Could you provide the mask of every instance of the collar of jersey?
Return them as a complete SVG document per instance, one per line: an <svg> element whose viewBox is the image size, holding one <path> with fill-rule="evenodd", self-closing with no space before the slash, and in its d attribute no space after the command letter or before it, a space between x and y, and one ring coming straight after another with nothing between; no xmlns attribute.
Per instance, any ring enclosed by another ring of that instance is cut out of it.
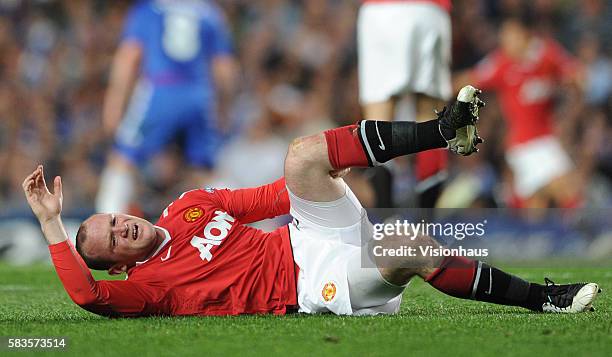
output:
<svg viewBox="0 0 612 357"><path fill-rule="evenodd" d="M158 254L167 244L171 239L171 237L169 233L165 228L158 226L154 226L155 228L160 230L164 233L165 237L163 241L153 254L147 259L141 262L136 262L136 266L138 266L145 263Z"/></svg>

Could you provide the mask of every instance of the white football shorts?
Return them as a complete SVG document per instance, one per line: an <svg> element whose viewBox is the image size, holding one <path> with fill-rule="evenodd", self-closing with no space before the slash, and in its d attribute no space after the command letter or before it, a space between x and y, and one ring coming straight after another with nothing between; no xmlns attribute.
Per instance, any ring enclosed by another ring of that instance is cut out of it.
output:
<svg viewBox="0 0 612 357"><path fill-rule="evenodd" d="M299 311L307 313L321 313L332 312L339 315L361 315L392 314L399 311L404 288L387 283L382 277L378 269L362 267L361 251L362 233L371 237L372 225L368 218L365 210L346 183L346 195L333 202L314 202L301 199L288 190L293 221L289 226L291 241L295 262L300 268L297 285ZM370 262L365 266L375 266Z"/></svg>
<svg viewBox="0 0 612 357"><path fill-rule="evenodd" d="M434 98L449 100L452 94L450 70L451 56L451 24L450 15L442 8L434 4L423 2L405 2L366 3L360 7L357 23L357 33L359 68L359 98L363 104L389 100L392 96L407 93L422 93Z"/></svg>
<svg viewBox="0 0 612 357"><path fill-rule="evenodd" d="M423 2L404 2L365 3L361 6L357 20L359 87L361 104L388 101L392 96L407 93L422 93L434 98L449 100L452 94L450 70L451 56L451 22L449 14L442 8L434 4Z"/></svg>
<svg viewBox="0 0 612 357"><path fill-rule="evenodd" d="M566 174L572 169L573 165L570 158L562 147L558 139L552 136L543 136L509 148L506 154L506 159L510 167L513 172L515 193L522 198L528 198L555 179Z"/></svg>

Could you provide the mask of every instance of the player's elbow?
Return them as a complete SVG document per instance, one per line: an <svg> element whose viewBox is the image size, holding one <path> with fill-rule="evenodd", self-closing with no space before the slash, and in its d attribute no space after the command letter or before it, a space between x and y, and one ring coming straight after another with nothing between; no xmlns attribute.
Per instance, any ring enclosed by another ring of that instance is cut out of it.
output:
<svg viewBox="0 0 612 357"><path fill-rule="evenodd" d="M69 294L74 303L78 305L83 308L87 309L87 306L92 306L99 302L98 296L90 291L81 291L77 292L73 292Z"/></svg>
<svg viewBox="0 0 612 357"><path fill-rule="evenodd" d="M73 302L83 308L88 309L85 307L93 305L96 301L94 297L86 295L71 295Z"/></svg>
<svg viewBox="0 0 612 357"><path fill-rule="evenodd" d="M71 296L72 300L80 307L85 310L100 316L107 317L117 317L121 315L119 315L111 309L109 309L109 306L100 302L95 296L89 295L77 295L75 296Z"/></svg>

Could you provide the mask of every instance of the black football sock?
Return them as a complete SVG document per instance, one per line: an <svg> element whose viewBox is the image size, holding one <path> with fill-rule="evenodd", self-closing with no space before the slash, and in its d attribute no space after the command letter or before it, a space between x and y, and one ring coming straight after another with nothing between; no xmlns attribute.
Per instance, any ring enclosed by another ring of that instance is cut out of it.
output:
<svg viewBox="0 0 612 357"><path fill-rule="evenodd" d="M445 258L437 269L424 280L431 285L444 293L455 297L499 304L524 307L536 311L542 311L542 305L544 301L544 286L526 281L516 276L504 272L485 263L461 257L450 256Z"/></svg>
<svg viewBox="0 0 612 357"><path fill-rule="evenodd" d="M504 272L485 263L479 262L474 283L472 299L487 302L499 304L524 307L536 311L542 311L543 298L543 285L528 282L516 276Z"/></svg>
<svg viewBox="0 0 612 357"><path fill-rule="evenodd" d="M369 162L371 166L379 165L396 157L432 149L447 147L447 143L440 133L439 124L439 120L431 120L423 123L407 122L393 122L369 120L362 120L359 125L359 137Z"/></svg>

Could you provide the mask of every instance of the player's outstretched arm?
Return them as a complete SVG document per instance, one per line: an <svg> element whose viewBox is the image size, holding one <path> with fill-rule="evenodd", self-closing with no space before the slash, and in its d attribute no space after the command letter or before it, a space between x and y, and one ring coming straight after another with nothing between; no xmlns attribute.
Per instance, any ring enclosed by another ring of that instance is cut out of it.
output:
<svg viewBox="0 0 612 357"><path fill-rule="evenodd" d="M39 165L32 173L25 178L22 186L24 190L27 201L40 223L44 235L49 245L55 244L66 241L68 237L61 219L62 202L63 198L61 177L55 176L53 192L50 192L46 185L43 166Z"/></svg>

